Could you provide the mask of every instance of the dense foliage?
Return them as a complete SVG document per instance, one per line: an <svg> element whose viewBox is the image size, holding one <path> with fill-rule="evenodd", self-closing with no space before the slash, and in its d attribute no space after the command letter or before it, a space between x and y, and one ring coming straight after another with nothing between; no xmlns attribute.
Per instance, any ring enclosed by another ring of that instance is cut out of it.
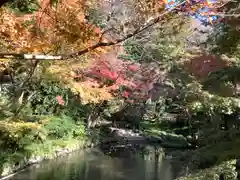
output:
<svg viewBox="0 0 240 180"><path fill-rule="evenodd" d="M181 154L187 164L191 164L191 170L210 168L217 163L223 163L223 168L227 163L221 161L228 161L237 157L236 147L239 141L239 111L240 107L239 96L239 18L233 14L238 12L239 2L185 1L164 2L155 0L116 2L111 5L105 4L101 1L84 1L74 2L69 0L55 1L34 1L21 0L10 1L1 8L0 41L1 52L35 53L48 54L68 54L87 48L85 54L65 61L47 61L34 59L27 61L22 57L5 61L0 60L0 79L1 83L0 104L0 163L10 162L16 156L28 156L45 153L59 146L63 147L73 140L86 138L88 134L88 128L92 128L96 135L102 122L111 119L114 126L116 121L121 121L131 128L137 128L146 134L162 135L164 131L171 134L174 140L175 135L183 135L182 139L188 139L197 149ZM97 48L87 49L98 41L107 42L113 42L123 37L127 37L124 41L112 47L105 46ZM127 36L154 20L157 16L161 16L160 22L148 27L146 31L140 31L131 36ZM221 154L214 146L221 140L219 147L231 142L232 151L228 150ZM205 175L196 175L196 178L206 179L209 169ZM204 159L205 151L209 156L209 160ZM219 172L218 168L212 167L213 171ZM194 175L185 178L195 179ZM220 160L215 160L217 154ZM89 134L95 139L99 138Z"/></svg>

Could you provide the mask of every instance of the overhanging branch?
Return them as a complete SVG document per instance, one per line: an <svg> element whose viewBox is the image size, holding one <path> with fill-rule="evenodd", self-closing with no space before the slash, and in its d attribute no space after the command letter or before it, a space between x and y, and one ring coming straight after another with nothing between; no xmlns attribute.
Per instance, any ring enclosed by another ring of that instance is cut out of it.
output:
<svg viewBox="0 0 240 180"><path fill-rule="evenodd" d="M167 10L161 14L157 17L152 19L150 22L146 23L124 37L110 42L104 42L100 41L94 45L88 47L84 49L73 53L61 55L39 55L33 54L13 53L0 53L0 59L15 59L34 60L34 59L41 60L66 60L71 58L75 58L91 51L96 49L100 47L103 47L115 45L120 43L136 35L149 28L158 23L161 19L163 17L167 14L176 9L180 6L184 4L187 1L184 1L182 2L176 6Z"/></svg>

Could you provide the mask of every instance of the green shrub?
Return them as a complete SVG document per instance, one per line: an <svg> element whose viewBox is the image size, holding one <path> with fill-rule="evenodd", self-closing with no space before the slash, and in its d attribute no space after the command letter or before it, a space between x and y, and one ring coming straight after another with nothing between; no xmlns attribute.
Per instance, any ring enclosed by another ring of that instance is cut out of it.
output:
<svg viewBox="0 0 240 180"><path fill-rule="evenodd" d="M72 134L75 126L74 122L71 118L67 117L59 118L61 117L51 117L47 123L45 125L44 123L44 128L47 130L48 134L49 137L54 138L61 138L69 136Z"/></svg>
<svg viewBox="0 0 240 180"><path fill-rule="evenodd" d="M1 147L8 149L15 150L23 150L25 147L33 142L38 143L46 139L46 132L42 129L40 125L35 123L16 122L12 122L0 121L0 142Z"/></svg>
<svg viewBox="0 0 240 180"><path fill-rule="evenodd" d="M76 126L75 127L73 132L73 136L76 137L82 137L86 136L85 126L84 123L82 123Z"/></svg>
<svg viewBox="0 0 240 180"><path fill-rule="evenodd" d="M103 20L104 18L104 14L94 8L90 8L89 6L86 10L86 15L88 16L88 20L93 24L100 27L101 28L105 28L106 26L105 22Z"/></svg>
<svg viewBox="0 0 240 180"><path fill-rule="evenodd" d="M43 127L45 128L48 133L48 137L52 138L53 139L61 138L74 137L84 136L85 132L84 128L85 128L83 124L77 125L76 125L74 120L72 118L62 115L64 116L59 117L55 117L53 116L48 118L48 120L44 123Z"/></svg>
<svg viewBox="0 0 240 180"><path fill-rule="evenodd" d="M44 81L40 82L34 82L30 84L29 85L28 90L28 94L25 95L27 96L35 92L37 93L28 101L28 103L22 111L22 114L35 115L58 115L56 116L63 114L71 117L76 121L83 121L86 115L87 115L88 107L84 105L82 105L80 98L80 97L72 93L70 89L61 87L58 82L52 81ZM64 102L64 105L59 105L57 100L56 99L57 96L61 96Z"/></svg>
<svg viewBox="0 0 240 180"><path fill-rule="evenodd" d="M14 10L15 12L20 13L32 13L37 10L38 10L39 7L38 4L37 0L12 0L8 2L8 7Z"/></svg>

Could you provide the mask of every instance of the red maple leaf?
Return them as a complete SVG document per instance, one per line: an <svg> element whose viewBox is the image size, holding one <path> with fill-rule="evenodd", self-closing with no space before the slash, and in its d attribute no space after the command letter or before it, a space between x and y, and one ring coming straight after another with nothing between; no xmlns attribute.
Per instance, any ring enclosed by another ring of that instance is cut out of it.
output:
<svg viewBox="0 0 240 180"><path fill-rule="evenodd" d="M62 97L58 95L57 97L56 95L56 99L59 105L64 105L64 101Z"/></svg>
<svg viewBox="0 0 240 180"><path fill-rule="evenodd" d="M131 71L135 71L139 70L139 66L132 64L133 65L128 65L128 69Z"/></svg>
<svg viewBox="0 0 240 180"><path fill-rule="evenodd" d="M128 98L129 96L129 92L125 91L123 92L122 93L122 97Z"/></svg>

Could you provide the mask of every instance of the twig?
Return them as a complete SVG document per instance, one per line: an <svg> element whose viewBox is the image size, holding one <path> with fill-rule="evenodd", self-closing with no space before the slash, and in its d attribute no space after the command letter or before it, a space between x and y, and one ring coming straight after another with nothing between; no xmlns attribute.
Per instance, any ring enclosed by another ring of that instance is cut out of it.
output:
<svg viewBox="0 0 240 180"><path fill-rule="evenodd" d="M114 40L116 41L106 42L99 42L94 45L88 47L82 50L68 54L60 55L41 55L31 54L13 53L0 53L0 59L15 59L34 60L32 59L41 60L65 60L73 58L75 58L91 51L96 49L100 47L103 47L115 45L120 43L136 35L153 26L158 23L161 19L163 17L171 12L177 8L185 3L187 1L183 1L183 2L174 7L167 10L158 16L159 17L154 18L149 22L141 26L131 33L127 34L125 37L118 39Z"/></svg>
<svg viewBox="0 0 240 180"><path fill-rule="evenodd" d="M232 2L238 2L233 0L229 0L220 5L214 8L219 9L223 7L229 3Z"/></svg>
<svg viewBox="0 0 240 180"><path fill-rule="evenodd" d="M102 42L103 40L103 36L108 32L114 29L112 28L111 28L104 30L101 34L99 40L99 42Z"/></svg>
<svg viewBox="0 0 240 180"><path fill-rule="evenodd" d="M228 14L220 13L222 14L218 13L220 14L214 14L215 16L226 17L235 17L236 18L240 17L240 14Z"/></svg>

